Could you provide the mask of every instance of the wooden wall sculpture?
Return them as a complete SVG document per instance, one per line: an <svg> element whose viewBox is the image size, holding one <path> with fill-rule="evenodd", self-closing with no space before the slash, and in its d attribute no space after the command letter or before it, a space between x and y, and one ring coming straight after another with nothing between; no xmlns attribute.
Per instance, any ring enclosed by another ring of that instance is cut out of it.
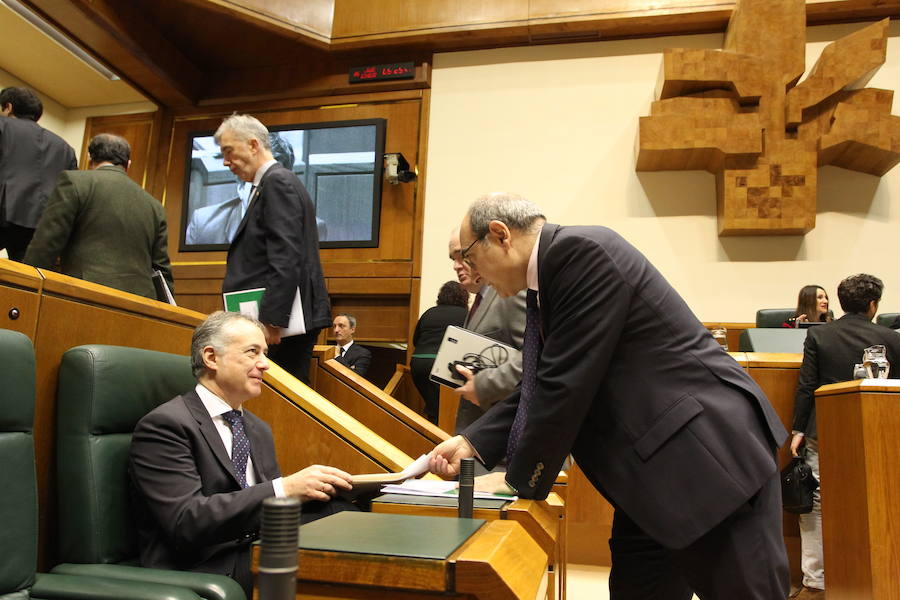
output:
<svg viewBox="0 0 900 600"><path fill-rule="evenodd" d="M782 234L804 234L815 227L817 167L829 164L881 176L900 161L900 117L890 114L893 91L863 88L885 59L889 19L883 20L827 45L807 79L797 84L804 71L806 8L803 0L739 0L729 23L723 51L671 49L664 52L660 80L650 116L640 118L636 170L643 171L704 169L716 175L719 235Z"/></svg>

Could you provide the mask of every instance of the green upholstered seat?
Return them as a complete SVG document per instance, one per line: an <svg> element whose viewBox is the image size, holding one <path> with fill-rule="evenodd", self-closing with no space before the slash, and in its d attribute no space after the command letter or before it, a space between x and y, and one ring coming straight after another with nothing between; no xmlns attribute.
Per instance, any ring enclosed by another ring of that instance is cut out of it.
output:
<svg viewBox="0 0 900 600"><path fill-rule="evenodd" d="M761 309L756 312L756 328L777 328L782 327L783 323L794 316L795 309L791 308L784 309Z"/></svg>
<svg viewBox="0 0 900 600"><path fill-rule="evenodd" d="M0 415L0 455L3 467L0 472L0 555L0 600L24 599L41 600L64 599L130 600L199 600L199 596L189 589L165 584L137 585L103 577L73 576L36 573L37 553L38 513L33 430L35 403L35 362L33 345L28 337L18 332L0 329L0 377L3 387Z"/></svg>
<svg viewBox="0 0 900 600"><path fill-rule="evenodd" d="M886 327L890 327L896 323L900 323L899 318L900 320L900 313L882 313L877 315L875 323Z"/></svg>
<svg viewBox="0 0 900 600"><path fill-rule="evenodd" d="M57 412L57 470L59 497L59 558L63 563L53 573L88 574L189 586L199 595L210 600L244 599L244 594L238 583L224 576L137 568L139 554L136 529L130 514L130 487L127 466L132 432L138 420L155 407L194 387L189 357L120 346L87 345L73 348L65 353L60 364Z"/></svg>

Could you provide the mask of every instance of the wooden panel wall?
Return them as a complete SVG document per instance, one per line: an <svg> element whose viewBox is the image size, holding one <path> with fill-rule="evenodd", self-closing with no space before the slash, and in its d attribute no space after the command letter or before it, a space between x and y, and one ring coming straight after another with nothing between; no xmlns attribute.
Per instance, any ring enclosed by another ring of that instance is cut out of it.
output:
<svg viewBox="0 0 900 600"><path fill-rule="evenodd" d="M151 154L159 137L159 121L162 114L153 112L88 118L86 122L85 133L79 164L83 170L89 168L88 146L91 138L97 134L106 133L114 134L125 138L131 146L131 165L128 171L130 178L146 189L150 188L148 178L152 175L151 160Z"/></svg>

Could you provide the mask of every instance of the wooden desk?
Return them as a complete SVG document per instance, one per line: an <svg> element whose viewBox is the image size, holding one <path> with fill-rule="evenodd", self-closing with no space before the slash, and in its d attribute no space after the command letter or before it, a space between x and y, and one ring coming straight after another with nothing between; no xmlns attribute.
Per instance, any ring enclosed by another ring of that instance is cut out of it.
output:
<svg viewBox="0 0 900 600"><path fill-rule="evenodd" d="M548 556L548 583L546 596L549 600L566 598L565 527L564 519L566 506L557 493L551 493L545 501L539 501L519 499L513 502L492 503L498 506L481 508L476 504L472 517L488 520L512 520L522 525ZM383 513L453 517L457 515L457 507L455 503L436 505L427 498L423 498L421 503L415 505L415 497L403 497L403 503L392 501L393 496L384 496L372 502L372 512Z"/></svg>
<svg viewBox="0 0 900 600"><path fill-rule="evenodd" d="M518 522L507 520L492 520L485 523L445 559L413 557L360 552L304 549L303 527L300 532L301 546L298 552L299 565L296 598L305 600L390 598L402 600L421 599L511 600L536 598L547 562L547 555ZM253 571L258 572L259 546L253 551ZM341 517L343 512L310 525ZM427 535L427 525L422 527L423 535ZM410 519L424 519L424 517L406 517ZM354 513L357 517L366 513Z"/></svg>
<svg viewBox="0 0 900 600"><path fill-rule="evenodd" d="M819 444L824 555L828 600L900 600L900 476L900 443L896 434L900 429L900 380L878 380L868 379L823 386L816 391L816 411Z"/></svg>

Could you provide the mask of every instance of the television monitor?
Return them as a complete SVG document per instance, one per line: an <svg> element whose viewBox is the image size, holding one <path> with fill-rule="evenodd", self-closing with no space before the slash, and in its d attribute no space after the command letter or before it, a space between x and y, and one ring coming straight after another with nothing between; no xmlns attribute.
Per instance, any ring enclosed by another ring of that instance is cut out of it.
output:
<svg viewBox="0 0 900 600"><path fill-rule="evenodd" d="M274 157L297 175L308 191L316 211L320 248L377 247L380 221L381 187L386 119L359 120L275 126L269 128ZM221 153L213 138L214 130L188 133L187 165L184 189L179 251L227 250L246 209L251 184L237 179L223 163Z"/></svg>

